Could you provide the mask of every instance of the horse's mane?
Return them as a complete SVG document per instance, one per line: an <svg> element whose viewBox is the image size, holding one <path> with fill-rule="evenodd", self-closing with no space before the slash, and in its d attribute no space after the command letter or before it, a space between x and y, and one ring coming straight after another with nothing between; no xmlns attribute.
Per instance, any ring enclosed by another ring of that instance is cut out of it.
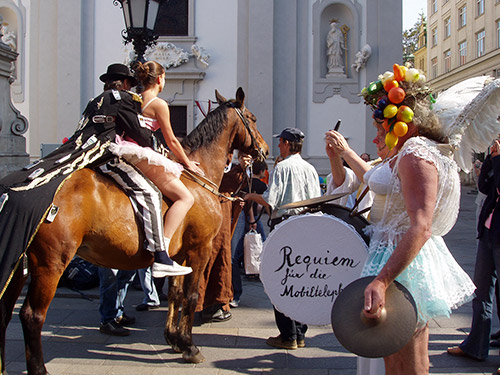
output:
<svg viewBox="0 0 500 375"><path fill-rule="evenodd" d="M207 116L193 130L193 131L186 136L181 143L184 148L188 149L192 152L205 146L212 143L222 132L227 122L227 109L235 106L233 102L227 102L220 105L215 109L207 114Z"/></svg>

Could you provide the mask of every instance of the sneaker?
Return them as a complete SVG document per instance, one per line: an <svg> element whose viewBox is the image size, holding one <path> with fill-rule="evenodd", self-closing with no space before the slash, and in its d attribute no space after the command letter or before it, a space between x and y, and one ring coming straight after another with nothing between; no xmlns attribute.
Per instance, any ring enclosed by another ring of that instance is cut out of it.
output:
<svg viewBox="0 0 500 375"><path fill-rule="evenodd" d="M136 318L132 316L129 316L124 313L123 314L123 315L117 318L115 318L115 322L119 324L121 326L130 326L136 323Z"/></svg>
<svg viewBox="0 0 500 375"><path fill-rule="evenodd" d="M152 277L159 278L169 276L179 276L188 274L192 272L192 267L185 267L180 265L174 261L172 265L154 262L152 268Z"/></svg>
<svg viewBox="0 0 500 375"><path fill-rule="evenodd" d="M267 344L274 347L279 348L287 349L290 350L294 350L298 348L297 341L295 340L283 340L280 335L276 337L269 337L266 341Z"/></svg>
<svg viewBox="0 0 500 375"><path fill-rule="evenodd" d="M307 345L305 345L305 340L303 339L297 339L297 347L299 348L303 348Z"/></svg>
<svg viewBox="0 0 500 375"><path fill-rule="evenodd" d="M150 305L146 303L142 303L138 305L137 304L136 309L135 307L136 311L147 311L157 309L161 306L157 305Z"/></svg>
<svg viewBox="0 0 500 375"><path fill-rule="evenodd" d="M107 323L101 323L99 330L101 333L116 336L126 336L130 335L130 330L126 329L116 322L116 321L113 320Z"/></svg>
<svg viewBox="0 0 500 375"><path fill-rule="evenodd" d="M240 301L239 299L233 299L233 300L229 302L229 304L231 308L235 308L239 307Z"/></svg>

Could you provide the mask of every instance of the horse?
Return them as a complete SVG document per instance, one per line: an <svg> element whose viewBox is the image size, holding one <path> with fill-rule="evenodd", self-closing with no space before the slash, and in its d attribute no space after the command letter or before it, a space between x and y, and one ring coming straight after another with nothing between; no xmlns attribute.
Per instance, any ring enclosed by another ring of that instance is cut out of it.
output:
<svg viewBox="0 0 500 375"><path fill-rule="evenodd" d="M51 223L43 221L26 252L30 280L26 296L19 314L24 334L25 352L28 375L48 374L44 363L41 341L41 333L49 306L55 295L60 277L72 258L77 255L99 266L129 270L148 267L153 263L153 254L145 249L142 227L137 221L128 197L109 177L100 174L91 169L84 168L72 174L55 195L53 203L59 207L59 212ZM189 275L169 278L168 313L163 336L176 352L182 352L185 362L198 363L205 359L192 340L192 329L198 296L197 291L199 279L208 262L213 239L219 229L222 219L218 188L221 181L228 154L236 148L261 159L268 155L268 147L257 129L256 118L244 105L244 92L240 87L236 93L236 99L228 101L216 90L216 97L219 104L182 142L190 159L199 162L207 178L201 179L191 174L182 174L181 179L193 194L195 202L172 239L169 254L180 264L189 265L194 271ZM0 301L0 324L1 370L5 375L5 356L6 328L12 316L13 308L27 278L23 273L23 267L17 267ZM163 214L168 207L168 201L163 200Z"/></svg>

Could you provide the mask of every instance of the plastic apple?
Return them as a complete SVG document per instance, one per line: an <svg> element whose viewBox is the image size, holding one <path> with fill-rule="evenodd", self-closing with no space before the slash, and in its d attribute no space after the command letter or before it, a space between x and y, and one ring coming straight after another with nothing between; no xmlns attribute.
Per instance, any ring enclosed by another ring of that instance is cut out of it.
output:
<svg viewBox="0 0 500 375"><path fill-rule="evenodd" d="M397 120L399 121L403 121L407 123L413 122L412 121L414 116L414 112L413 111L410 107L406 106L400 106L397 113Z"/></svg>

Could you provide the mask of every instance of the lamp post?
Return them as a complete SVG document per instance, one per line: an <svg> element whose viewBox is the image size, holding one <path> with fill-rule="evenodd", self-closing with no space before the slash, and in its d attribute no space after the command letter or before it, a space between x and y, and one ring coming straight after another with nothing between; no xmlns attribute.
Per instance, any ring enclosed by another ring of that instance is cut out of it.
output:
<svg viewBox="0 0 500 375"><path fill-rule="evenodd" d="M125 24L126 29L122 31L122 36L125 40L125 44L132 42L136 56L136 61L145 62L144 54L147 47L154 45L159 36L154 33L156 20L160 5L165 0L113 0L113 5L120 5L123 11Z"/></svg>

